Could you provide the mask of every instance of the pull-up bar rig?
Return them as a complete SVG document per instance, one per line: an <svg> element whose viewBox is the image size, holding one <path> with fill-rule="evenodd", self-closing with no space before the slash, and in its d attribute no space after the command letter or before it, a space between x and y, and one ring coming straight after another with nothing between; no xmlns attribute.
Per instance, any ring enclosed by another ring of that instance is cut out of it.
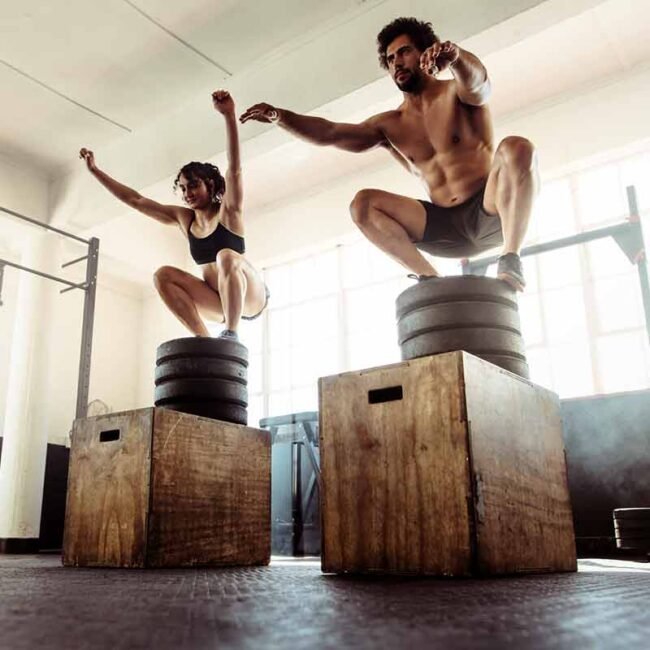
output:
<svg viewBox="0 0 650 650"><path fill-rule="evenodd" d="M87 254L62 264L62 269L86 260L86 274L85 281L80 283L73 283L68 280L0 258L0 307L2 303L1 295L4 267L10 267L39 276L67 286L60 293L76 290L84 290L84 300L81 345L77 390L76 417L81 418L86 416L87 412L89 390L95 303L98 262L99 239L93 237L88 240L80 237L0 206L0 211L25 222L74 240L87 246Z"/></svg>
<svg viewBox="0 0 650 650"><path fill-rule="evenodd" d="M647 259L635 187L629 185L626 189L629 215L625 222L611 226L584 232L571 236L530 246L522 249L520 253L521 257L533 255L609 237L613 238L616 243L631 263L636 265L641 289L642 302L644 309L647 335L650 341L650 283L647 270ZM498 255L472 260L463 259L462 264L463 275L484 275L488 267L498 261Z"/></svg>

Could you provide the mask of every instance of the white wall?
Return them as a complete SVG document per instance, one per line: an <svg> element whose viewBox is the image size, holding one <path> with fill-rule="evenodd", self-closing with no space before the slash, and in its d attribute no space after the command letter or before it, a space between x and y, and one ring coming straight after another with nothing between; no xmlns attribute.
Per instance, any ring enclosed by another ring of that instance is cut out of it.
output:
<svg viewBox="0 0 650 650"><path fill-rule="evenodd" d="M89 401L100 399L115 411L137 408L136 392L139 380L139 351L141 343L142 319L142 294L139 286L103 273L99 277L96 296ZM68 434L75 416L84 295L80 292L62 294L54 301L49 321L45 325L49 339L49 351L47 368L48 378L47 384L49 393L46 400L48 435L49 442L64 444L69 443Z"/></svg>
<svg viewBox="0 0 650 650"><path fill-rule="evenodd" d="M111 407L114 412L136 408L138 404L136 394L140 373L139 352L142 342L142 296L139 288L123 286L114 281L113 286L100 283L97 297L96 312L96 323L93 334L93 354L89 395L89 400L100 399Z"/></svg>
<svg viewBox="0 0 650 650"><path fill-rule="evenodd" d="M650 67L642 67L631 70L628 74L603 79L601 85L575 89L572 93L552 98L537 110L530 108L505 117L498 125L500 134L517 133L525 135L534 141L538 147L543 171L550 172L588 158L605 155L609 151L619 149L650 138L650 122L647 116L647 107L650 101Z"/></svg>
<svg viewBox="0 0 650 650"><path fill-rule="evenodd" d="M9 372L11 345L16 307L16 303L18 280L18 273L8 269L5 270L4 279L2 287L2 298L3 304L0 308L0 437L2 434L2 428L4 421Z"/></svg>
<svg viewBox="0 0 650 650"><path fill-rule="evenodd" d="M10 160L0 154L0 206L46 222L48 217L49 179L41 173L19 163ZM3 226L0 232L4 232L5 226L3 220Z"/></svg>
<svg viewBox="0 0 650 650"><path fill-rule="evenodd" d="M46 221L48 216L48 179L39 172L0 156L0 206L35 219ZM0 307L0 428L4 420L6 394L9 371L9 361L16 306L16 295L19 271L11 268L5 268L2 292L3 306ZM0 257L18 263L29 232L35 227L28 226L0 211Z"/></svg>

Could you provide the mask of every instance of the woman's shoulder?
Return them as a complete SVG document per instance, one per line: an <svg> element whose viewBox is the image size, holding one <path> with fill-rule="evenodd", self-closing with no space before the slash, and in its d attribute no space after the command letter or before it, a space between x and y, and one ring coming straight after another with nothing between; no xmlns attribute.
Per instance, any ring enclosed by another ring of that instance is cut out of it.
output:
<svg viewBox="0 0 650 650"><path fill-rule="evenodd" d="M177 223L182 232L187 236L189 235L190 227L194 219L194 212L192 209L181 206L174 206L175 210L174 210Z"/></svg>
<svg viewBox="0 0 650 650"><path fill-rule="evenodd" d="M219 224L234 234L243 237L243 217L241 211L227 210L222 205L222 210L220 210L219 220Z"/></svg>
<svg viewBox="0 0 650 650"><path fill-rule="evenodd" d="M186 226L186 230L195 218L194 211L190 208L182 206L175 206L176 210L177 219L180 225Z"/></svg>

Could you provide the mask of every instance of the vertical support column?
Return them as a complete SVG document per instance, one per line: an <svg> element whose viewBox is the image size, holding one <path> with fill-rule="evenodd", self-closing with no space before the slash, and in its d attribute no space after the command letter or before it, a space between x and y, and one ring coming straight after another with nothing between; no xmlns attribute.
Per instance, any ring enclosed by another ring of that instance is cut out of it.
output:
<svg viewBox="0 0 650 650"><path fill-rule="evenodd" d="M292 538L292 554L295 556L300 556L304 554L303 537L302 487L302 477L301 473L302 467L302 443L298 441L294 441L291 446L292 452L292 520L293 524L292 529L293 533Z"/></svg>
<svg viewBox="0 0 650 650"><path fill-rule="evenodd" d="M647 263L647 253L646 253L637 201L636 191L634 186L629 186L626 188L630 222L639 229L635 234L637 248L639 249L634 259L630 260L637 265L646 325L646 331L650 342L650 282L648 278Z"/></svg>
<svg viewBox="0 0 650 650"><path fill-rule="evenodd" d="M5 266L1 261L0 263L0 306L4 305L3 304L2 297L2 292L4 276L4 270Z"/></svg>
<svg viewBox="0 0 650 650"><path fill-rule="evenodd" d="M76 412L76 418L84 418L87 413L92 351L92 343L98 264L99 238L91 238L89 245L86 273L84 305L83 315L81 347L79 368Z"/></svg>
<svg viewBox="0 0 650 650"><path fill-rule="evenodd" d="M22 274L19 280L14 331L12 339L6 409L3 431L3 447L0 465L0 552L7 553L36 552L38 548L45 464L47 449L47 433L38 404L41 400L45 329L42 325L47 317L48 288L55 290L46 280L29 274ZM44 233L32 240L23 258L28 266L43 268L52 254Z"/></svg>
<svg viewBox="0 0 650 650"><path fill-rule="evenodd" d="M637 266L641 288L643 305L644 307L646 326L646 330L649 342L650 342L650 283L648 279L647 263L645 257L637 262Z"/></svg>

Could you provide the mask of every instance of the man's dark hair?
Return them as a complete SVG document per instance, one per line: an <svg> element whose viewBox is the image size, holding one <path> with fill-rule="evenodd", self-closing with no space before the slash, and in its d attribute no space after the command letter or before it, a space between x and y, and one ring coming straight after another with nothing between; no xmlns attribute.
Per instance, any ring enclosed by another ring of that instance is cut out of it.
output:
<svg viewBox="0 0 650 650"><path fill-rule="evenodd" d="M379 59L380 63L383 68L388 69L386 54L387 49L391 42L401 35L408 35L417 49L422 52L426 49L434 44L438 39L433 30L431 23L420 21L415 18L409 18L401 17L396 19L382 29L377 37L377 43Z"/></svg>
<svg viewBox="0 0 650 650"><path fill-rule="evenodd" d="M174 191L177 190L180 180L182 174L186 179L191 180L202 179L210 190L213 202L218 202L217 196L225 193L225 180L217 166L210 163L194 162L190 162L183 166L178 173L175 179L173 187Z"/></svg>

